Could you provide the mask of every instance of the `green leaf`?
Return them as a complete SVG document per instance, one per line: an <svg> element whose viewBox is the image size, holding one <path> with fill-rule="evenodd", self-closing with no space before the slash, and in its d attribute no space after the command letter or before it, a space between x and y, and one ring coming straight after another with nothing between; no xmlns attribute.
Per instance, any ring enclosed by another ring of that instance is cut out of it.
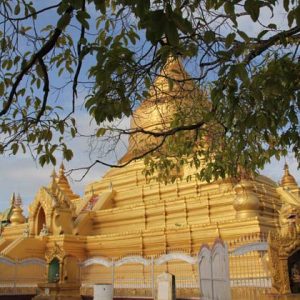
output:
<svg viewBox="0 0 300 300"><path fill-rule="evenodd" d="M46 155L43 155L39 157L39 162L42 167L45 165L46 161Z"/></svg>
<svg viewBox="0 0 300 300"><path fill-rule="evenodd" d="M71 149L69 149L65 148L63 151L63 155L66 160L69 161L72 159L73 155L73 153Z"/></svg>
<svg viewBox="0 0 300 300"><path fill-rule="evenodd" d="M235 11L234 8L234 3L230 1L226 1L224 5L224 9L226 14L233 16Z"/></svg>
<svg viewBox="0 0 300 300"><path fill-rule="evenodd" d="M183 16L177 13L173 13L172 16L172 18L174 22L179 30L186 34L191 33L189 34L193 33L193 27L191 23L186 19L182 17Z"/></svg>
<svg viewBox="0 0 300 300"><path fill-rule="evenodd" d="M104 128L99 128L96 133L96 136L99 137L103 136L106 132L106 129Z"/></svg>
<svg viewBox="0 0 300 300"><path fill-rule="evenodd" d="M144 81L146 89L150 89L151 85L151 82L149 77L147 75L144 79Z"/></svg>
<svg viewBox="0 0 300 300"><path fill-rule="evenodd" d="M249 14L254 22L256 22L258 20L260 12L260 8L259 4L257 0L246 0L244 6L246 12L249 13Z"/></svg>
<svg viewBox="0 0 300 300"><path fill-rule="evenodd" d="M41 80L38 78L36 81L36 85L38 89L40 88L41 84Z"/></svg>
<svg viewBox="0 0 300 300"><path fill-rule="evenodd" d="M248 74L246 68L244 64L237 64L236 66L236 70L239 77L243 82L247 84L249 81Z"/></svg>
<svg viewBox="0 0 300 300"><path fill-rule="evenodd" d="M291 10L288 14L288 18L287 16L288 20L288 25L290 28L293 24L295 16L294 11L293 9L292 12Z"/></svg>
<svg viewBox="0 0 300 300"><path fill-rule="evenodd" d="M239 31L237 31L240 36L247 42L249 41L249 38L247 34L243 31L237 30Z"/></svg>
<svg viewBox="0 0 300 300"><path fill-rule="evenodd" d="M53 165L56 165L56 159L51 153L49 156L50 160Z"/></svg>
<svg viewBox="0 0 300 300"><path fill-rule="evenodd" d="M13 145L12 143L11 149L14 156L18 151L19 147L18 143L14 143Z"/></svg>
<svg viewBox="0 0 300 300"><path fill-rule="evenodd" d="M71 128L70 132L73 139L76 135L76 129L75 128Z"/></svg>
<svg viewBox="0 0 300 300"><path fill-rule="evenodd" d="M4 95L5 87L4 82L0 82L0 97Z"/></svg>
<svg viewBox="0 0 300 300"><path fill-rule="evenodd" d="M235 33L232 33L228 34L225 40L225 46L227 49L230 48L233 43L235 39L236 35Z"/></svg>
<svg viewBox="0 0 300 300"><path fill-rule="evenodd" d="M68 1L72 7L76 9L80 9L82 5L82 0L68 0Z"/></svg>
<svg viewBox="0 0 300 300"><path fill-rule="evenodd" d="M76 16L77 20L81 23L84 28L89 29L89 24L87 20L88 18L89 20L90 16L86 11L78 11Z"/></svg>
<svg viewBox="0 0 300 300"><path fill-rule="evenodd" d="M166 22L165 28L165 32L169 43L173 46L178 46L179 42L179 37L177 29L174 23L175 22Z"/></svg>
<svg viewBox="0 0 300 300"><path fill-rule="evenodd" d="M284 0L283 3L284 8L286 12L289 12L289 0Z"/></svg>
<svg viewBox="0 0 300 300"><path fill-rule="evenodd" d="M20 12L20 7L19 3L15 6L14 13L16 15L18 15Z"/></svg>
<svg viewBox="0 0 300 300"><path fill-rule="evenodd" d="M65 27L70 23L71 17L69 14L66 14L62 16L59 20L57 24L57 26L60 30L64 30Z"/></svg>
<svg viewBox="0 0 300 300"><path fill-rule="evenodd" d="M100 10L103 15L106 14L106 5L105 0L94 0L95 5L96 9L96 10Z"/></svg>
<svg viewBox="0 0 300 300"><path fill-rule="evenodd" d="M206 43L210 43L214 41L215 39L215 33L212 31L206 31L204 34L203 39Z"/></svg>
<svg viewBox="0 0 300 300"><path fill-rule="evenodd" d="M277 30L277 25L273 23L270 23L268 26L268 28L272 29Z"/></svg>
<svg viewBox="0 0 300 300"><path fill-rule="evenodd" d="M63 121L59 121L57 125L59 130L61 134L63 134L65 129L65 125Z"/></svg>
<svg viewBox="0 0 300 300"><path fill-rule="evenodd" d="M38 76L41 78L45 77L44 76L43 70L40 64L39 63L36 67L36 71Z"/></svg>
<svg viewBox="0 0 300 300"><path fill-rule="evenodd" d="M262 31L258 34L257 39L260 40L263 36L269 32L268 30L264 30Z"/></svg>
<svg viewBox="0 0 300 300"><path fill-rule="evenodd" d="M295 17L297 25L298 26L300 26L300 5L299 3L297 7L294 11Z"/></svg>

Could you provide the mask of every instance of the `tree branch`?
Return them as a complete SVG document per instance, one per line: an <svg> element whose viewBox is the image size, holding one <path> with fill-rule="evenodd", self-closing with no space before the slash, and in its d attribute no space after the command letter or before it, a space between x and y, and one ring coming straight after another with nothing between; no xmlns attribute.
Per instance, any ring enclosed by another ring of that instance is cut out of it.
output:
<svg viewBox="0 0 300 300"><path fill-rule="evenodd" d="M68 174L69 173L70 174L75 171L86 170L82 177L79 179L81 180L84 178L91 169L92 168L97 164L99 163L105 166L110 167L118 168L122 168L128 165L132 162L136 160L140 159L146 156L147 155L152 153L159 149L164 143L167 137L168 136L164 136L160 143L156 146L147 151L130 159L124 163L122 164L110 164L100 160L95 160L90 166L86 167L77 168L69 170Z"/></svg>
<svg viewBox="0 0 300 300"><path fill-rule="evenodd" d="M20 72L16 78L15 82L13 83L12 88L10 92L8 100L4 103L3 108L0 112L0 117L6 114L8 111L13 101L13 98L20 83L27 72L32 68L35 63L41 59L46 55L54 48L56 43L62 32L62 29L61 29L57 27L54 31L53 35L50 38L43 46L39 51L34 54L32 58ZM66 11L66 15L71 15L72 11L73 11L73 7L69 7Z"/></svg>
<svg viewBox="0 0 300 300"><path fill-rule="evenodd" d="M81 70L83 58L85 55L82 54L82 50L81 45L83 38L84 40L85 32L85 28L82 24L81 26L81 31L79 40L77 44L77 45L78 65L75 72L72 89L73 90L72 103L72 112L70 113L74 113L75 107L75 98L77 98L77 92L78 78ZM85 11L85 0L83 0L82 3L82 11Z"/></svg>
<svg viewBox="0 0 300 300"><path fill-rule="evenodd" d="M37 15L44 12L52 9L57 8L60 6L61 2L58 3L58 4L46 7L38 11L36 11L33 13L27 15L27 16L16 18L9 17L4 15L0 12L0 16L1 15L7 19L11 21L20 21L25 20L29 18Z"/></svg>
<svg viewBox="0 0 300 300"><path fill-rule="evenodd" d="M47 68L42 58L39 58L38 60L42 70L44 78L44 89L43 87L44 94L43 99L42 106L39 112L35 121L36 125L39 122L46 108L47 101L49 92L49 79L48 75Z"/></svg>
<svg viewBox="0 0 300 300"><path fill-rule="evenodd" d="M290 37L299 32L300 32L300 27L298 26L295 27L289 30L282 32L279 33L271 37L267 40L261 41L263 42L258 43L254 50L250 51L250 52L246 57L244 61L247 64L252 60L263 53L265 51L275 44L276 42L281 40L282 38L286 38Z"/></svg>

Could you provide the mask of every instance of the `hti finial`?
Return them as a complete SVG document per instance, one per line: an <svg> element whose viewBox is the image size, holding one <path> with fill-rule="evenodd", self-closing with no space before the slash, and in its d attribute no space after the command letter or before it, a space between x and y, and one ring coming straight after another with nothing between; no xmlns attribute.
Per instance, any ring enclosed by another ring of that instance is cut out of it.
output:
<svg viewBox="0 0 300 300"><path fill-rule="evenodd" d="M65 174L65 167L63 163L64 162L62 162L59 169L59 176L64 176Z"/></svg>
<svg viewBox="0 0 300 300"><path fill-rule="evenodd" d="M16 201L15 194L14 192L11 197L10 204L13 205L15 204L15 199Z"/></svg>
<svg viewBox="0 0 300 300"><path fill-rule="evenodd" d="M16 198L14 205L16 207L20 207L22 204L22 199L19 193L18 192L18 196Z"/></svg>
<svg viewBox="0 0 300 300"><path fill-rule="evenodd" d="M50 177L54 179L58 176L57 175L55 169L55 167L52 172Z"/></svg>
<svg viewBox="0 0 300 300"><path fill-rule="evenodd" d="M65 170L65 165L64 167L63 161L60 166L60 170L64 170L63 171Z"/></svg>

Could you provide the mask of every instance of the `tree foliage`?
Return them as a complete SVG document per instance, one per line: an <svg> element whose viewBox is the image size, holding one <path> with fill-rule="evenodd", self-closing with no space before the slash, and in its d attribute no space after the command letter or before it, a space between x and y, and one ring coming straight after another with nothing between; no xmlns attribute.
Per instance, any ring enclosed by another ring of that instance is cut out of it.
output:
<svg viewBox="0 0 300 300"><path fill-rule="evenodd" d="M228 1L222 0L63 0L51 5L46 1L2 0L0 6L1 23L0 88L0 153L30 152L42 164L51 163L55 164L57 151L62 151L64 158L70 160L73 154L66 141L66 136L75 137L79 135L75 113L83 96L85 110L99 126L91 137L100 138L112 131L119 137L145 131L143 128L127 129L104 128L103 124L132 114L132 112L147 95L154 78L170 56L183 58L192 75L187 81L193 81L208 93L210 104L205 113L197 114L195 109L186 114L175 114L171 129L158 132L146 132L144 134L163 137L161 145L171 156L159 155L159 149L153 148L138 157L145 157L147 175L159 170L165 181L173 169L179 169L182 164L187 162L199 168L204 157L206 161L205 168L200 169L197 176L209 180L214 177L235 176L240 168L255 171L263 166L274 156L278 158L291 149L300 163L299 115L300 99L300 69L299 62L300 6L298 1L292 0L277 1L245 0ZM204 147L194 146L207 135L207 127L216 123L222 136L217 135ZM275 17L279 10L282 24L277 24ZM195 139L186 138L186 131L192 132ZM245 30L245 23L256 30ZM200 104L194 101L195 108ZM172 77L168 82L173 85Z"/></svg>

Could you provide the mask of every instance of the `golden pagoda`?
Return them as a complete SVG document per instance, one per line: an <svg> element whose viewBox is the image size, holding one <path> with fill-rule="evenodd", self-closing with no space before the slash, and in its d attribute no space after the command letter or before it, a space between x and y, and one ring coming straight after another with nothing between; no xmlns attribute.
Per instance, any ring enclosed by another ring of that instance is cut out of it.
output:
<svg viewBox="0 0 300 300"><path fill-rule="evenodd" d="M87 185L82 198L73 193L62 164L58 173L53 173L49 185L40 188L30 206L28 220L22 219L20 211L13 211L11 222L2 229L0 244L0 253L3 260L18 261L18 267L22 269L17 278L20 283L19 293L39 293L35 299L62 299L63 295L69 299L78 299L82 296L91 296L94 283L113 283L115 296L134 298L151 296L155 287L155 278L162 272L170 272L178 278L177 295L187 299L200 296L198 264L194 263L203 244L212 245L217 237L222 239L233 254L236 248L263 242L269 246L268 250L252 250L251 255L231 256L229 262L231 278L237 288L243 284L252 281L248 288L256 293L261 290L260 299L267 293L288 294L293 293L292 278L289 273L290 263L289 258L298 253L300 246L300 190L295 179L289 172L287 164L280 186L265 176L245 177L237 184L229 179L209 183L199 181L194 175L195 171L188 164L182 167L180 177L173 183L165 185L156 181L148 181L143 174L144 163L141 158L121 168L112 168L102 178ZM132 130L139 129L129 139L128 151L120 162L125 162L160 141L155 138L142 131L168 129L172 114L189 101L189 96L201 95L204 104L207 96L192 83L179 60L170 58L164 67L149 92L149 96L134 113L131 123ZM263 278L265 285L257 287L251 277ZM7 267L0 261L0 281L5 281L3 273ZM29 288L25 283L30 277L35 290ZM34 267L34 258L39 264L39 272ZM171 88L167 77L171 77L174 81ZM237 295L235 299L247 299ZM185 180L190 175L192 180ZM257 296L248 299L258 299Z"/></svg>

